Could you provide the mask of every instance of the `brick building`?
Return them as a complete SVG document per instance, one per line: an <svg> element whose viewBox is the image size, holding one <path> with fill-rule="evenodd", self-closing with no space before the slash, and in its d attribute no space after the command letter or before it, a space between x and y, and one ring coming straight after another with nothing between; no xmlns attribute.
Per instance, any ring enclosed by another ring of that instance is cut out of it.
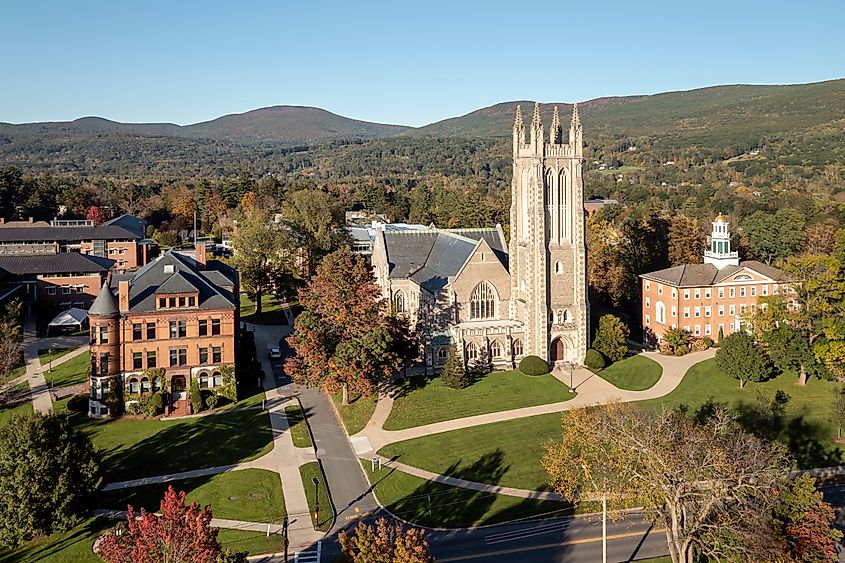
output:
<svg viewBox="0 0 845 563"><path fill-rule="evenodd" d="M713 223L710 244L704 255L704 263L681 265L641 275L642 291L642 324L645 334L658 341L669 328L678 327L688 330L692 336L717 338L720 331L726 336L741 329L744 318L756 311L758 297L782 294L788 287L780 270L757 261L740 261L737 252L731 250L729 225L725 217L719 215Z"/></svg>
<svg viewBox="0 0 845 563"><path fill-rule="evenodd" d="M217 261L206 264L204 247L200 245L195 252L186 253L170 250L134 273L114 274L109 284L103 286L89 312L92 371L90 385L89 416L101 417L110 415L106 400L112 388L129 402L148 392L161 390L164 384L167 398L165 409L166 414L186 414L190 412L189 390L192 381L196 381L200 389L213 389L222 385L221 367L234 367L239 326L238 309L238 282L235 270ZM164 368L165 378L150 376L150 370Z"/></svg>
<svg viewBox="0 0 845 563"><path fill-rule="evenodd" d="M54 255L66 252L74 252L114 260L116 269L122 271L133 270L147 263L148 246L142 242L143 236L135 229L120 225L122 223L96 225L91 221L72 221L54 220L49 223L35 220L6 222L0 217L0 255ZM118 218L127 225L132 223L126 215Z"/></svg>

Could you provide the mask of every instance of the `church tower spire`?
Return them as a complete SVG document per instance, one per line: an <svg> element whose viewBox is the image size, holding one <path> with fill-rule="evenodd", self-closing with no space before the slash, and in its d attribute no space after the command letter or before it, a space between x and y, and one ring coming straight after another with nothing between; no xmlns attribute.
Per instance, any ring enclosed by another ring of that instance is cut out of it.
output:
<svg viewBox="0 0 845 563"><path fill-rule="evenodd" d="M549 142L552 144L560 144L562 137L561 132L560 117L558 107L554 105L553 116L552 121L549 133Z"/></svg>
<svg viewBox="0 0 845 563"><path fill-rule="evenodd" d="M535 102L532 118L531 127L531 143L536 146L538 142L541 146L543 142L543 127L540 115L540 107L538 102Z"/></svg>
<svg viewBox="0 0 845 563"><path fill-rule="evenodd" d="M580 117L580 113L576 102L573 106L569 135L569 143L573 152L573 154L580 157L583 153L583 132Z"/></svg>

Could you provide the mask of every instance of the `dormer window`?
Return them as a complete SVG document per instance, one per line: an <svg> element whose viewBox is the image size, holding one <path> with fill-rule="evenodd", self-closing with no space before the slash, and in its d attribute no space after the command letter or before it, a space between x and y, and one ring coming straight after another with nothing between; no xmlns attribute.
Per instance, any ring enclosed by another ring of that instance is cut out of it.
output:
<svg viewBox="0 0 845 563"><path fill-rule="evenodd" d="M157 309L178 309L193 308L197 307L198 301L198 293L180 293L182 294L170 295L159 295L157 298Z"/></svg>
<svg viewBox="0 0 845 563"><path fill-rule="evenodd" d="M174 265L170 264L167 264L163 266L163 270L165 274L170 274L174 273Z"/></svg>

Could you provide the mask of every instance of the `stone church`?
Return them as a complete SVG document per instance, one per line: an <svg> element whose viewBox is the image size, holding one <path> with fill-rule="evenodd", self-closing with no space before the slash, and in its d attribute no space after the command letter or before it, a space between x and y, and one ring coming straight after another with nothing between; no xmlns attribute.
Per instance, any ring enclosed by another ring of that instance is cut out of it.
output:
<svg viewBox="0 0 845 563"><path fill-rule="evenodd" d="M407 315L418 334L426 365L433 369L445 363L452 342L462 351L467 365L513 368L524 355L536 355L552 363L582 363L588 344L589 332L582 169L583 149L582 127L576 105L573 110L566 144L557 106L547 136L541 121L539 105L535 104L532 119L527 132L519 106L513 128L513 174L509 242L499 224L495 228L440 229L433 226L412 230L377 230L373 247L372 264L378 285L397 313Z"/></svg>

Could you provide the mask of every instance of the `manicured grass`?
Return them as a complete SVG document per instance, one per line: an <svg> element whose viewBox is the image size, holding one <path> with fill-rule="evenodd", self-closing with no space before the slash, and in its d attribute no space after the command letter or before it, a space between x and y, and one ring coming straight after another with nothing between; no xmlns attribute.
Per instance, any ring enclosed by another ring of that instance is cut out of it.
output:
<svg viewBox="0 0 845 563"><path fill-rule="evenodd" d="M241 292L240 299L240 303L241 321L263 325L287 325L287 317L284 313L283 307L275 297L271 295L263 295L261 299L262 305L262 312L260 316L256 314L256 303L247 295Z"/></svg>
<svg viewBox="0 0 845 563"><path fill-rule="evenodd" d="M329 498L323 474L317 462L309 462L299 467L300 472L308 503L310 512L310 516L312 524L316 530L327 531L331 526L334 515L334 510ZM315 500L315 488L312 480L316 477L319 481L318 493L319 501L319 520L315 522L314 515L316 507Z"/></svg>
<svg viewBox="0 0 845 563"><path fill-rule="evenodd" d="M375 409L377 401L377 394L374 393L368 397L358 396L350 396L348 405L342 405L342 392L339 391L331 397L342 419L347 432L351 436L361 431L370 419Z"/></svg>
<svg viewBox="0 0 845 563"><path fill-rule="evenodd" d="M300 406L296 405L285 407L285 413L290 429L292 439L295 447L307 448L312 446L310 434Z"/></svg>
<svg viewBox="0 0 845 563"><path fill-rule="evenodd" d="M268 414L264 411L251 409L230 411L203 417L178 420L143 419L139 420L123 419L108 421L90 419L83 413L74 415L75 424L90 436L95 447L102 451L106 482L120 481L134 478L158 475L247 461L259 457L272 450L272 436Z"/></svg>
<svg viewBox="0 0 845 563"><path fill-rule="evenodd" d="M280 534L273 534L267 537L265 533L240 530L224 529L220 529L218 535L218 540L222 547L234 552L242 551L246 551L251 555L267 553L280 553L284 551L284 537Z"/></svg>
<svg viewBox="0 0 845 563"><path fill-rule="evenodd" d="M94 541L116 522L102 518L90 518L67 532L56 534L28 543L13 550L0 550L0 563L16 563L27 562L50 563L102 563L103 560L93 553L92 548Z"/></svg>
<svg viewBox="0 0 845 563"><path fill-rule="evenodd" d="M787 444L795 457L797 466L805 468L842 463L842 448L833 441L836 430L828 420L835 382L812 380L804 387L797 385L796 374L786 373L768 382L747 384L745 390L739 390L737 382L719 371L711 358L693 366L678 387L668 396L636 403L647 409L675 408L684 405L692 412L711 400L724 402L737 412L741 424L757 432L780 440ZM491 482L491 459L499 469L493 476L497 484L528 489L538 489L546 485L546 475L539 462L544 453L543 444L551 438L557 440L561 431L560 414L548 414L452 431L389 445L378 452L388 458L398 455L401 462L435 472L481 482ZM785 391L791 397L779 426L755 413L760 398L769 402L778 390Z"/></svg>
<svg viewBox="0 0 845 563"><path fill-rule="evenodd" d="M618 388L627 390L638 391L649 389L658 382L662 374L662 367L654 361L641 355L637 355L621 360L596 373L601 377Z"/></svg>
<svg viewBox="0 0 845 563"><path fill-rule="evenodd" d="M187 502L197 502L200 506L211 505L214 516L218 518L259 522L283 523L285 513L285 507L279 478L277 473L261 469L246 469L210 476L126 489L102 492L98 495L97 504L101 508L125 510L130 503L137 511L142 507L149 511L158 511L166 490L170 484L178 491L187 491Z"/></svg>
<svg viewBox="0 0 845 563"><path fill-rule="evenodd" d="M66 354L72 350L71 348L58 348L54 348L38 349L38 353L39 359L41 365L47 365L52 358L53 362Z"/></svg>
<svg viewBox="0 0 845 563"><path fill-rule="evenodd" d="M837 432L836 427L829 421L834 392L841 384L832 381L810 380L805 386L797 385L797 375L792 372L786 372L771 380L759 383L749 382L742 391L738 387L738 381L719 371L714 358L692 366L682 381L674 391L665 397L639 402L643 406L651 408L675 408L683 405L694 411L709 401L724 402L738 414L740 421L744 426L786 443L795 457L797 465L802 468L839 464L844 460L842 446L833 442ZM755 412L755 408L762 401L770 402L778 390L789 394L782 422L779 426L774 422L762 420Z"/></svg>
<svg viewBox="0 0 845 563"><path fill-rule="evenodd" d="M8 382L13 380L20 376L24 375L26 368L22 365L15 368L5 377L0 376L0 384Z"/></svg>
<svg viewBox="0 0 845 563"><path fill-rule="evenodd" d="M31 401L27 399L12 406L0 408L0 427L8 423L14 414L23 414L32 413L33 409ZM9 391L7 392L10 396L22 394L28 392L29 388L28 382L24 381L19 384Z"/></svg>
<svg viewBox="0 0 845 563"><path fill-rule="evenodd" d="M52 372L48 371L44 371L44 376L48 384L52 387L62 387L83 384L88 380L88 372L90 364L90 352L86 351L78 356L54 366Z"/></svg>
<svg viewBox="0 0 845 563"><path fill-rule="evenodd" d="M389 511L414 524L426 526L449 527L465 527L505 522L520 518L545 514L560 516L573 513L572 507L564 502L534 500L476 491L433 482L396 470L384 467L380 470L372 471L369 463L363 462L363 466L373 486L376 497ZM581 509L593 508L584 503Z"/></svg>
<svg viewBox="0 0 845 563"><path fill-rule="evenodd" d="M419 376L404 380L399 386L392 410L384 426L385 430L397 430L481 414L570 400L576 395L551 375L527 376L516 370L491 372L466 388L457 390L446 387L439 377Z"/></svg>

